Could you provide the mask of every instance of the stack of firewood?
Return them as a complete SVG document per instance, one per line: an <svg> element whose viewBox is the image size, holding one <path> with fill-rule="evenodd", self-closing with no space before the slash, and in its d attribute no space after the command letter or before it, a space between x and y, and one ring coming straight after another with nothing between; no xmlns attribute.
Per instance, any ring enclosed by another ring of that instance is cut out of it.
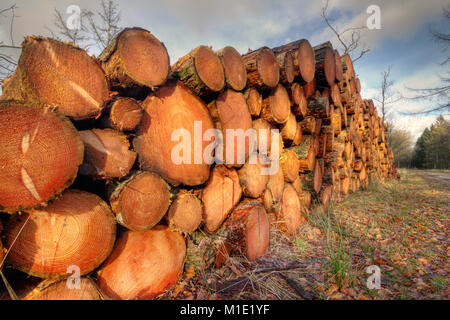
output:
<svg viewBox="0 0 450 320"><path fill-rule="evenodd" d="M269 228L277 228L293 236L301 224L306 222L311 205L321 205L326 209L331 201L339 201L349 194L367 186L372 178L383 180L396 176L392 151L386 143L386 126L378 115L372 101L361 99L361 88L348 55L340 55L329 42L313 47L304 39L271 49L266 47L241 55L231 46L215 51L207 46L199 46L171 65L165 45L149 32L137 27L122 31L97 59L78 47L47 38L34 36L25 38L17 70L4 82L0 105L0 209L3 222L3 251L0 244L0 267L7 265L45 281L40 285L22 290L13 281L10 286L27 299L97 299L103 297L118 299L146 299L156 297L174 286L184 272L185 261L210 259L199 238L211 238L209 249L217 266L238 250L251 261L263 257L269 245ZM245 153L238 153L238 146L243 144ZM226 135L231 128L240 134ZM244 134L253 128L256 136Z"/></svg>

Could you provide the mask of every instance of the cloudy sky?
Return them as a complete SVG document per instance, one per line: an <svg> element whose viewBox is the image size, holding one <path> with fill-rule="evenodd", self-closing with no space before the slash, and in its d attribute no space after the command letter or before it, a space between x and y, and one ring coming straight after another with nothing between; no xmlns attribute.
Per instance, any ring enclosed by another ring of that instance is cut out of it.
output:
<svg viewBox="0 0 450 320"><path fill-rule="evenodd" d="M138 26L148 29L166 45L172 62L200 44L211 45L215 50L231 44L242 53L263 46L274 47L296 39L307 38L313 46L329 40L342 52L342 48L337 39L321 18L322 0L230 0L226 1L210 0L142 0L118 1L121 11L121 26ZM448 51L433 40L429 30L433 28L448 32L450 25L443 17L442 8L450 4L448 0L330 0L329 13L331 22L341 30L351 27L364 26L370 16L366 9L371 5L379 5L381 16L381 30L365 30L362 35L363 44L371 51L355 64L356 71L361 80L364 98L371 98L378 95L382 71L392 64L392 78L395 82L395 88L407 96L412 96L406 87L421 88L439 84L440 77L446 70L438 64L448 57ZM2 0L1 9L14 4L18 6L13 32L13 38L16 44L20 43L26 34L50 35L46 27L53 28L53 13L55 8L64 13L69 5L78 5L81 9L98 10L98 1L94 0ZM416 102L404 100L390 106L397 126L410 130L414 138L435 120L436 115L416 116L406 116L398 113L402 111L418 111L424 107L424 102ZM0 40L6 43L10 42L10 16L0 16ZM94 47L90 53L98 54Z"/></svg>

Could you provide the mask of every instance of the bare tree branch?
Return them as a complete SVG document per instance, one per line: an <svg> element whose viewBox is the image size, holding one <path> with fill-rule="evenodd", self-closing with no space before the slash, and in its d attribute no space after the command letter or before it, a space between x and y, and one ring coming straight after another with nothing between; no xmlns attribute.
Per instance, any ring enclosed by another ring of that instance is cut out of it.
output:
<svg viewBox="0 0 450 320"><path fill-rule="evenodd" d="M361 46L360 42L361 38L361 31L367 29L367 26L354 27L350 27L343 30L344 31L339 32L337 27L333 26L329 18L328 14L329 0L326 0L325 4L322 8L321 15L327 25L333 32L336 36L338 40L341 44L344 50L343 54L348 54L352 56L352 62L355 62L363 57L367 53L371 50L367 48L362 48L359 53L355 56L354 54ZM345 34L351 32L350 39L346 39Z"/></svg>
<svg viewBox="0 0 450 320"><path fill-rule="evenodd" d="M4 18L10 17L10 21L9 25L10 29L9 31L10 43L4 43L2 40L0 43L0 82L3 83L3 80L7 78L10 74L14 72L15 67L17 64L16 54L10 50L13 49L21 49L21 47L14 45L13 30L15 19L18 17L15 10L19 8L14 4L7 8L0 9L0 16Z"/></svg>

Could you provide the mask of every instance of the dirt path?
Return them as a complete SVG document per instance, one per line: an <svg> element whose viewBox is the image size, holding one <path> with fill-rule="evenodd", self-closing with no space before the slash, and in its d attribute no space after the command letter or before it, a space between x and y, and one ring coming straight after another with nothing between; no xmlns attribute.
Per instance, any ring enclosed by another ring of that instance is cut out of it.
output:
<svg viewBox="0 0 450 320"><path fill-rule="evenodd" d="M421 174L430 177L430 178L439 180L443 183L446 188L450 188L450 171L422 171L416 170L413 172L418 172L418 174Z"/></svg>

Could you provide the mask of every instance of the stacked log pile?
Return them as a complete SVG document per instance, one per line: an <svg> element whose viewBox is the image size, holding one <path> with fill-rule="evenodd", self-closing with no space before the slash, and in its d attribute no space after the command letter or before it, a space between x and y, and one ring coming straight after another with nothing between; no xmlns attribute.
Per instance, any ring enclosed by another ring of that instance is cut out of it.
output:
<svg viewBox="0 0 450 320"><path fill-rule="evenodd" d="M94 299L104 297L115 299L151 299L163 294L177 283L185 269L194 265L204 267L212 261L218 266L226 262L228 255L239 252L252 261L264 256L269 245L269 228L278 228L293 237L302 223L307 223L308 211L312 205L321 205L326 209L331 201L340 201L351 193L367 187L371 179L385 180L396 176L392 151L387 144L386 125L378 115L372 101L361 98L361 87L348 54L340 56L329 42L313 47L304 39L271 49L266 47L241 55L230 45L216 51L207 46L198 46L170 66L169 56L163 43L148 31L138 28L126 28L97 59L74 46L43 37L26 37L16 72L4 82L0 106L0 206L3 237L0 243L0 268L7 264L32 276L44 279L45 283L24 294L25 299ZM63 283L72 278L74 269L81 278L82 295L71 292ZM209 238L214 250L201 245ZM238 154L239 142L245 146L245 153ZM8 251L4 262L2 244ZM228 136L229 128L239 133ZM255 135L245 134L255 128Z"/></svg>

